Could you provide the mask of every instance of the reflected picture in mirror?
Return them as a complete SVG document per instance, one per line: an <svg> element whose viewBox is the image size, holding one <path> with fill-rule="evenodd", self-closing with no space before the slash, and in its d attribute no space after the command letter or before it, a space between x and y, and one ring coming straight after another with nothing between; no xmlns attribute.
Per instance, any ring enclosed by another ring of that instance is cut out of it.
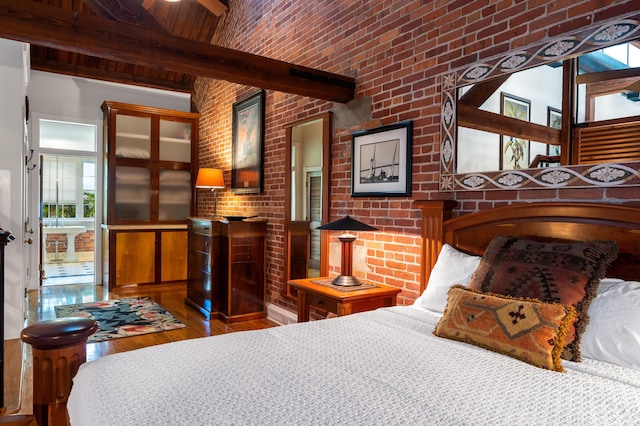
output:
<svg viewBox="0 0 640 426"><path fill-rule="evenodd" d="M502 158L501 165L501 170L523 169L528 167L530 158L529 154L530 148L528 140L512 135L502 135L502 142L500 154ZM531 101L501 92L501 114L507 117L529 122L530 116Z"/></svg>

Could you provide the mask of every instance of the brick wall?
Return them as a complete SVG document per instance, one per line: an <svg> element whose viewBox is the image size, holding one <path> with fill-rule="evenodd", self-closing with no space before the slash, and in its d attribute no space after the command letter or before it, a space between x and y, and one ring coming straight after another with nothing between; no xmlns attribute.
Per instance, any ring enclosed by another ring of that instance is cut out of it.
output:
<svg viewBox="0 0 640 426"><path fill-rule="evenodd" d="M45 248L46 253L55 254L56 250L56 241L58 242L57 247L58 253L66 253L68 240L67 235L63 233L51 233L46 236ZM77 252L94 252L94 231L91 230L77 235L74 242L75 250Z"/></svg>
<svg viewBox="0 0 640 426"><path fill-rule="evenodd" d="M334 128L332 134L331 219L347 214L379 228L380 232L360 234L356 244L367 248L367 278L403 288L398 303L410 304L418 294L419 232L419 210L411 208L413 199L456 198L463 213L516 202L566 199L640 203L640 190L629 188L501 191L438 193L441 91L441 76L476 62L493 58L511 50L539 43L585 26L637 13L636 1L570 0L546 1L464 0L450 1L384 0L320 0L297 2L286 0L229 0L230 9L212 43L356 78L358 98L371 97L371 118L350 128ZM226 214L258 214L269 219L267 272L270 302L294 310L295 304L283 296L283 248L285 124L332 109L333 103L267 90L266 95L264 190L261 195L235 195L226 190L220 193L218 212ZM411 198L350 198L351 132L395 123L413 119L413 192ZM232 103L254 93L257 89L219 81L198 79L194 102L202 116L200 138L200 165L224 168L227 187L230 183ZM212 214L213 206L211 193L199 192L198 214Z"/></svg>

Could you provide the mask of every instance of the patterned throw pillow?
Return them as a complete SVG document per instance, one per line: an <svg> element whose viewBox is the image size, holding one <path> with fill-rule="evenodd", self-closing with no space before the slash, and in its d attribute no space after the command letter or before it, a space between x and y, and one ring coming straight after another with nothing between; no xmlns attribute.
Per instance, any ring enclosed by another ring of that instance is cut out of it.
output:
<svg viewBox="0 0 640 426"><path fill-rule="evenodd" d="M580 338L588 323L587 311L592 299L595 295L600 279L604 277L607 268L617 255L617 246L614 241L558 242L539 242L517 237L499 236L494 238L488 246L469 286L477 290L516 297L534 298L546 302L555 302L575 306L578 317L575 323L575 330L569 332L567 343L562 357L567 360L580 361Z"/></svg>
<svg viewBox="0 0 640 426"><path fill-rule="evenodd" d="M455 286L450 290L446 311L434 330L434 335L468 343L512 357L542 368L562 372L561 355L568 330L575 320L575 308L557 303L544 303L536 300L514 298L507 296L478 292L462 286Z"/></svg>

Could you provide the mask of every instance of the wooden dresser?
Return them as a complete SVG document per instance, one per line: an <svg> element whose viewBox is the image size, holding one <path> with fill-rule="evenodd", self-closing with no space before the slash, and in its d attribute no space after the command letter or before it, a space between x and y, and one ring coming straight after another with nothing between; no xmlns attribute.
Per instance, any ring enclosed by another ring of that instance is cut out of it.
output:
<svg viewBox="0 0 640 426"><path fill-rule="evenodd" d="M266 286L265 259L267 222L258 220L238 221L216 221L205 218L188 218L188 279L186 303L200 311L206 317L211 319L220 317L227 322L236 322L266 317Z"/></svg>

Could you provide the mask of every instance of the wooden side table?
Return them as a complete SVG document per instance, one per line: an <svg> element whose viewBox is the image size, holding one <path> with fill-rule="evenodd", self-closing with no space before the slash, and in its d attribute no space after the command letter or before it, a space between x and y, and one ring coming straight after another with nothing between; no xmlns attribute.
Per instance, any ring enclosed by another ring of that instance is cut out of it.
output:
<svg viewBox="0 0 640 426"><path fill-rule="evenodd" d="M402 289L380 284L368 287L358 286L339 289L331 285L324 285L331 280L326 277L291 280L287 283L297 290L298 298L298 322L309 322L309 307L313 306L341 316L376 309L382 307L388 307L396 305L396 296Z"/></svg>
<svg viewBox="0 0 640 426"><path fill-rule="evenodd" d="M30 325L23 329L21 333L21 340L32 346L33 384L33 413L39 426L60 426L68 424L66 404L72 385L72 380L81 365L86 359L87 338L98 329L98 324L93 320L86 318L70 317L38 322Z"/></svg>

